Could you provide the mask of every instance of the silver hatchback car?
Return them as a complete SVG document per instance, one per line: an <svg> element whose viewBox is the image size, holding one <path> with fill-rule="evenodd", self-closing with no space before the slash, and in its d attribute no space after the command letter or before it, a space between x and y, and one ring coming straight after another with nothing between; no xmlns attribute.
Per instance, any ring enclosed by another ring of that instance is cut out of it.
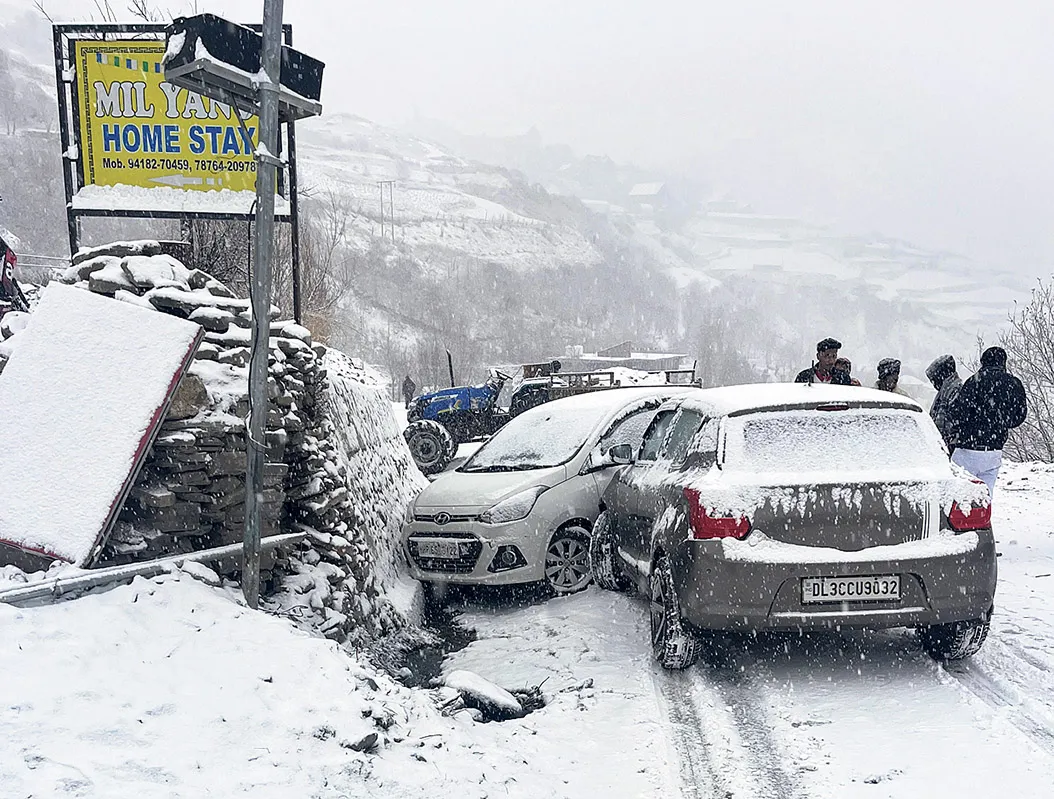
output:
<svg viewBox="0 0 1054 799"><path fill-rule="evenodd" d="M651 638L656 658L667 668L686 668L699 654L699 630L917 627L925 650L937 659L960 659L976 653L987 635L996 586L996 561L987 489L950 463L939 433L921 406L906 397L857 387L764 384L701 390L671 399L660 408L635 453L625 446L613 448L608 455L624 464L606 490L591 541L591 561L595 582L607 589L637 588L651 598Z"/></svg>

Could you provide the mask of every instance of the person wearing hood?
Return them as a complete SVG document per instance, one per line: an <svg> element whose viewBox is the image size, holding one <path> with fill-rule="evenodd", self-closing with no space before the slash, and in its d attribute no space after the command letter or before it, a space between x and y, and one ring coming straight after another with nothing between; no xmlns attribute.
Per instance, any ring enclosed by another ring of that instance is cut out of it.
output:
<svg viewBox="0 0 1054 799"><path fill-rule="evenodd" d="M893 358L884 358L877 364L878 379L875 384L875 388L879 390L895 393L905 397L909 396L904 390L899 387L899 383L901 364L900 360Z"/></svg>
<svg viewBox="0 0 1054 799"><path fill-rule="evenodd" d="M956 445L951 461L986 483L992 496L1002 460L1002 451L1010 430L1020 426L1027 417L1027 399L1021 381L1007 372L1007 352L999 347L990 347L981 355L981 365L977 372L965 381L948 410Z"/></svg>
<svg viewBox="0 0 1054 799"><path fill-rule="evenodd" d="M950 354L941 356L934 360L926 370L926 375L937 391L930 410L930 415L941 434L950 453L954 452L956 445L950 418L950 410L963 384L958 374L954 357Z"/></svg>
<svg viewBox="0 0 1054 799"><path fill-rule="evenodd" d="M833 368L834 372L842 372L850 385L860 387L861 385L860 381L852 376L852 362L847 358L839 356L836 361Z"/></svg>

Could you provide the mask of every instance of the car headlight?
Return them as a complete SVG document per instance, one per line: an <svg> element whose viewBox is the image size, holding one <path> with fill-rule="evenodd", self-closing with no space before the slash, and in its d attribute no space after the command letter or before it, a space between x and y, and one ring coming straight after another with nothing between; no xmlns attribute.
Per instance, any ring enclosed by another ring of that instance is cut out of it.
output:
<svg viewBox="0 0 1054 799"><path fill-rule="evenodd" d="M544 486L536 486L516 494L492 506L480 515L479 520L486 524L501 524L519 520L524 518L531 512L538 498L548 488Z"/></svg>
<svg viewBox="0 0 1054 799"><path fill-rule="evenodd" d="M411 501L407 503L404 513L404 524L407 525L411 524L414 520L414 514L415 502Z"/></svg>

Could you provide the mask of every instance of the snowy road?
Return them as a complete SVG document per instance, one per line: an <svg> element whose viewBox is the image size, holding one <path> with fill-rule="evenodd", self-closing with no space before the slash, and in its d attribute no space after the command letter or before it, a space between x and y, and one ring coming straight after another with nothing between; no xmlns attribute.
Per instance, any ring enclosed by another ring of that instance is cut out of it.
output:
<svg viewBox="0 0 1054 799"><path fill-rule="evenodd" d="M478 631L479 640L449 658L443 669L469 668L510 687L545 681L553 703L519 723L551 748L551 761L563 772L568 796L649 797L653 796L718 797L987 797L995 795L1054 797L1054 536L1054 472L1042 466L1011 466L1006 470L995 507L1000 556L1000 581L996 616L988 643L975 660L943 669L922 653L910 631L808 635L767 635L757 640L723 637L711 642L701 663L684 674L667 674L653 664L648 650L646 608L643 600L590 589L576 596L510 608L492 595L468 600L463 620Z"/></svg>

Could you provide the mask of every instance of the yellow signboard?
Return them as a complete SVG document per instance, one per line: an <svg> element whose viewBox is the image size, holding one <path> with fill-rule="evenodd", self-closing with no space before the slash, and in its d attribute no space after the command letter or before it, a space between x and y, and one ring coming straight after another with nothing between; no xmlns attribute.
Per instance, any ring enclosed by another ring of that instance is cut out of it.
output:
<svg viewBox="0 0 1054 799"><path fill-rule="evenodd" d="M253 158L259 124L255 116L243 117L244 129L239 123L236 109L165 82L161 62L165 47L164 41L101 41L77 40L74 56L79 127L79 154L84 185L110 186L120 184L149 188L161 186L198 191L228 189L255 191L256 163Z"/></svg>

